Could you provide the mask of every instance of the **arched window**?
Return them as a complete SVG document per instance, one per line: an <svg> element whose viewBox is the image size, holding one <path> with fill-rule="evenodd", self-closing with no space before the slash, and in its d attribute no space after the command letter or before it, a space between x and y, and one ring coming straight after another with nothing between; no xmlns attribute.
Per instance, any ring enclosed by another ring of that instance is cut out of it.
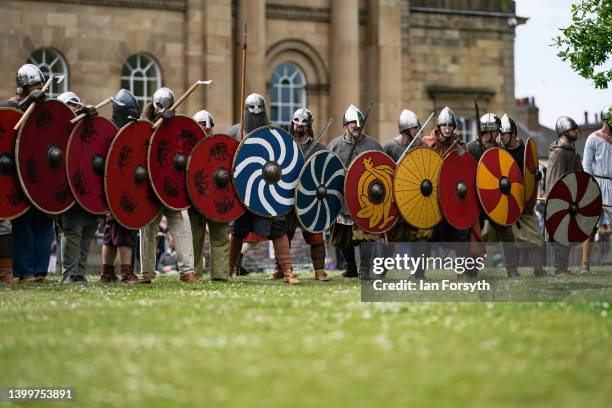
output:
<svg viewBox="0 0 612 408"><path fill-rule="evenodd" d="M271 88L270 92L271 96L270 108L271 122L277 125L288 129L293 112L301 107L306 107L306 82L305 77L302 71L296 64L289 62L285 62L276 66L271 79Z"/></svg>
<svg viewBox="0 0 612 408"><path fill-rule="evenodd" d="M56 97L60 94L68 90L68 67L65 58L57 51L51 48L39 48L30 55L27 62L38 66L41 71L47 80L50 75L66 75L62 82L53 81L49 89L46 93L49 97Z"/></svg>
<svg viewBox="0 0 612 408"><path fill-rule="evenodd" d="M122 68L121 87L130 90L135 96L138 101L141 108L152 96L155 91L161 87L161 70L158 64L150 55L144 53L140 53L129 56Z"/></svg>

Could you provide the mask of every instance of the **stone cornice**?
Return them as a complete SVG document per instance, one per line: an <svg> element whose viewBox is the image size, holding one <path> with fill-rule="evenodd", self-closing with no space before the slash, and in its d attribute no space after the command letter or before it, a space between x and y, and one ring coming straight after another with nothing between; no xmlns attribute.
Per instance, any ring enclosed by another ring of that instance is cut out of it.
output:
<svg viewBox="0 0 612 408"><path fill-rule="evenodd" d="M55 3L62 3L82 5L90 5L115 7L154 9L180 11L185 12L187 9L187 0L54 0ZM24 0L26 1L41 2L40 0Z"/></svg>

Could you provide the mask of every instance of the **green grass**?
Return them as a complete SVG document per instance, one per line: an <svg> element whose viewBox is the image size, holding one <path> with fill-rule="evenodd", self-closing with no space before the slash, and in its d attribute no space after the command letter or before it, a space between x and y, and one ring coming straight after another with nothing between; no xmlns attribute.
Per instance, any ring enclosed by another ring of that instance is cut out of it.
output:
<svg viewBox="0 0 612 408"><path fill-rule="evenodd" d="M0 289L0 386L75 386L78 406L118 407L233 406L453 406L610 406L612 383L612 341L609 302L475 303L360 303L359 281L337 277L325 284L313 282L312 274L302 274L304 283L295 287L265 280L263 276L244 277L226 285L204 281L191 286L180 283L177 278L162 278L150 286L62 286L55 282Z"/></svg>

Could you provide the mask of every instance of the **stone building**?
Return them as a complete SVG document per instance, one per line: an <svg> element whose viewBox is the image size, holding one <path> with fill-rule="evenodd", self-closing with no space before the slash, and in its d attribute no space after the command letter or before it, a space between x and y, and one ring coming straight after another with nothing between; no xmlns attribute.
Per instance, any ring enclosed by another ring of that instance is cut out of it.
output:
<svg viewBox="0 0 612 408"><path fill-rule="evenodd" d="M481 112L492 111L500 113L514 111L514 49L515 27L526 20L516 16L514 1L470 0L266 0L5 0L0 3L0 22L2 26L0 72L5 79L0 84L0 93L7 98L14 94L14 72L26 60L39 64L43 70L69 74L67 80L52 89L53 95L68 88L80 95L86 102L94 104L124 87L130 88L144 101L161 85L171 87L178 95L197 79L213 79L215 84L200 89L179 109L179 113L190 114L204 107L213 112L220 132L238 120L243 22L248 20L248 58L247 93L260 92L268 98L273 122L286 125L293 110L305 104L314 112L318 129L331 117L335 123L327 139L341 133L342 114L351 102L365 110L370 100L376 103L366 131L383 142L396 134L396 119L402 108L408 107L416 111L424 122L429 113L446 105L453 107L469 139L473 134L474 119L473 99L478 97Z"/></svg>

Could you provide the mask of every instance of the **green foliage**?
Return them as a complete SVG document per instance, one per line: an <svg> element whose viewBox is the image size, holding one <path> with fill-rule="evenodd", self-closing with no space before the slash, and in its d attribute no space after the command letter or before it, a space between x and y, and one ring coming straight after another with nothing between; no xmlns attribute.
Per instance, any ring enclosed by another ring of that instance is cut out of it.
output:
<svg viewBox="0 0 612 408"><path fill-rule="evenodd" d="M583 0L578 4L572 4L572 17L573 23L567 27L559 29L562 34L553 39L559 51L557 55L564 61L569 61L572 69L585 79L591 79L594 83L596 88L606 89L612 78L612 70L608 61L612 52L612 0Z"/></svg>
<svg viewBox="0 0 612 408"><path fill-rule="evenodd" d="M177 277L160 278L150 286L100 285L93 276L87 286L62 286L57 280L37 285L0 286L0 384L4 386L75 386L75 407L277 407L389 407L393 406L504 407L529 406L576 407L609 407L612 384L610 350L612 335L612 315L609 302L435 303L361 303L359 281L341 278L334 272L329 283L314 283L313 274L300 273L302 283L295 288L254 274L226 284L204 280L194 285L182 284ZM591 275L566 278L546 278L552 282L590 282L604 287L610 276L610 267L594 267ZM525 289L536 282L530 270L521 269L522 279L513 283ZM507 281L504 270L488 270L485 277ZM430 273L430 280L454 279L452 272Z"/></svg>

